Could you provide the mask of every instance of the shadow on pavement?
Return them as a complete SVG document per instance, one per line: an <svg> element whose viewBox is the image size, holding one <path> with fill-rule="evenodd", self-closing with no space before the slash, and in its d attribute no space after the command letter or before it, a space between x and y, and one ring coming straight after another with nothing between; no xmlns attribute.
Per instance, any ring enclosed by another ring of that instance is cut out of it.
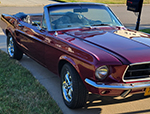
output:
<svg viewBox="0 0 150 114"><path fill-rule="evenodd" d="M128 102L133 102L131 101L146 99L150 97L148 96L144 96L144 94L142 93L139 94L129 95L128 94L127 98L117 97L106 96L102 96L95 94L89 94L89 98L87 104L86 103L86 108L90 107L99 106L108 105L112 104L116 104Z"/></svg>
<svg viewBox="0 0 150 114"><path fill-rule="evenodd" d="M150 112L150 109L148 109L146 110L136 111L124 113L117 113L120 114L143 114L147 112Z"/></svg>

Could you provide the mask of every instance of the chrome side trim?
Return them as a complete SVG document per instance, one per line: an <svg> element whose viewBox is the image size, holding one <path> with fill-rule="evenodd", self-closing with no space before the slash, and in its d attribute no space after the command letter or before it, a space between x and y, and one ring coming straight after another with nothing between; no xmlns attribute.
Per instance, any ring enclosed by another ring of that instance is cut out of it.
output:
<svg viewBox="0 0 150 114"><path fill-rule="evenodd" d="M150 61L146 61L148 62L142 62L134 63L130 64L130 66L143 64L147 64L150 63Z"/></svg>
<svg viewBox="0 0 150 114"><path fill-rule="evenodd" d="M150 80L150 78L146 78L136 79L128 80L124 80L124 78L125 74L129 67L130 66L144 64L149 64L150 62L150 61L146 61L148 62L141 62L129 64L125 70L122 77L123 82L127 82L138 81Z"/></svg>
<svg viewBox="0 0 150 114"><path fill-rule="evenodd" d="M140 78L142 79L138 79L126 80L123 79L124 82L128 82L139 81L150 80L150 78Z"/></svg>
<svg viewBox="0 0 150 114"><path fill-rule="evenodd" d="M126 80L124 80L124 78L125 74L128 69L130 65L128 65L125 70L122 77L123 82L126 82Z"/></svg>
<svg viewBox="0 0 150 114"><path fill-rule="evenodd" d="M47 29L49 31L51 31L51 25L49 15L48 8L46 7L44 7L44 13L46 21Z"/></svg>
<svg viewBox="0 0 150 114"><path fill-rule="evenodd" d="M132 90L136 89L140 89L148 87L150 87L150 81L146 82L142 82L130 84L118 83L111 83L107 84L100 82L97 83L87 78L85 80L86 83L96 88L105 89L114 89L123 90L127 90L132 89Z"/></svg>
<svg viewBox="0 0 150 114"><path fill-rule="evenodd" d="M130 89L128 90L127 90L120 95L122 97L126 97L131 91L131 89Z"/></svg>

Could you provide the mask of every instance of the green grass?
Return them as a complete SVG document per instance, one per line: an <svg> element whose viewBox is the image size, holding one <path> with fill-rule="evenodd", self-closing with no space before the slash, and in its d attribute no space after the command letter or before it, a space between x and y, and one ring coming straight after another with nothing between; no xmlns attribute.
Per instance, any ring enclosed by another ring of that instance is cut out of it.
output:
<svg viewBox="0 0 150 114"><path fill-rule="evenodd" d="M50 96L47 91L32 75L28 70L21 66L19 62L15 60L9 58L5 52L2 52L0 49L0 114L62 114L62 112L55 102Z"/></svg>
<svg viewBox="0 0 150 114"><path fill-rule="evenodd" d="M96 3L104 3L104 4L126 4L126 2L127 0L58 0L58 1L63 1L63 2L96 2ZM150 4L150 0L144 0L144 4ZM56 0L57 1L57 0Z"/></svg>
<svg viewBox="0 0 150 114"><path fill-rule="evenodd" d="M144 30L139 30L146 33L149 33L150 35L150 29L142 29Z"/></svg>

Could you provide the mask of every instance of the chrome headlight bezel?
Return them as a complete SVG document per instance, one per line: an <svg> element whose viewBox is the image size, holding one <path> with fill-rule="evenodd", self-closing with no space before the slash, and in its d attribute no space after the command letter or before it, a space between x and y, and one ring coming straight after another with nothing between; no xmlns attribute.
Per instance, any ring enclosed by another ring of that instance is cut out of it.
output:
<svg viewBox="0 0 150 114"><path fill-rule="evenodd" d="M108 76L109 72L109 68L105 65L104 65L100 67L98 67L95 71L95 75L97 79L102 80L106 78Z"/></svg>

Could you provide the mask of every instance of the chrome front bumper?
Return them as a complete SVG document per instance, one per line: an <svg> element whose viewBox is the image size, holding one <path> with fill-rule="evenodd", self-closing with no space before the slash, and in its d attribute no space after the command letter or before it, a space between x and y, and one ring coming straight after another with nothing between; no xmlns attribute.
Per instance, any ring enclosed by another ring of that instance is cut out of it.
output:
<svg viewBox="0 0 150 114"><path fill-rule="evenodd" d="M103 89L111 89L126 90L132 90L145 88L150 87L150 81L146 82L142 82L130 84L118 83L113 83L105 84L107 83L97 82L97 83L87 78L85 80L86 83L96 88Z"/></svg>

